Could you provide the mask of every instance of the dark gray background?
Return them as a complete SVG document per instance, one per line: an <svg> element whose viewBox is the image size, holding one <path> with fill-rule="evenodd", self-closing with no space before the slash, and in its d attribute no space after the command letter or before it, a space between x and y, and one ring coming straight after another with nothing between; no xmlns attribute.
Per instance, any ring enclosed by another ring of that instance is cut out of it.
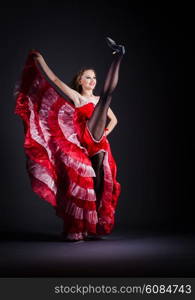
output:
<svg viewBox="0 0 195 300"><path fill-rule="evenodd" d="M48 1L19 3L13 4L7 2L0 9L1 53L1 118L1 173L1 206L0 211L1 231L61 231L62 220L56 217L52 207L32 192L29 179L25 167L25 157L23 149L23 123L14 113L13 87L19 77L29 50L34 48L40 51L51 69L65 82L69 83L75 73L83 66L92 67L97 70L98 82L96 94L100 93L107 70L112 58L111 53L105 42L105 35L126 46L126 53L121 66L119 83L113 97L111 107L118 119L118 124L108 138L118 167L118 180L121 184L122 191L119 199L116 216L116 226L129 230L137 228L141 229L192 230L193 216L192 204L194 200L193 182L194 178L194 166L192 146L194 136L192 128L193 113L192 106L194 96L192 92L193 85L192 80L194 73L192 47L193 27L194 23L192 7L170 4L172 2L154 4L126 1L94 1Z"/></svg>

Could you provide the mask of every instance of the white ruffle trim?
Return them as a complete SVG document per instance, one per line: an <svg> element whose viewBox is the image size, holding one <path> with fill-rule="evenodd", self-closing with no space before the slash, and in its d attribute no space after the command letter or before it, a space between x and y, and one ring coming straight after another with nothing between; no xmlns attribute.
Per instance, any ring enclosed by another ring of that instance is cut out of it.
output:
<svg viewBox="0 0 195 300"><path fill-rule="evenodd" d="M55 183L53 179L45 167L40 165L40 164L35 162L29 158L27 161L27 166L28 170L32 176L33 176L40 181L47 185L50 190L52 190L55 195L57 192L57 188Z"/></svg>
<svg viewBox="0 0 195 300"><path fill-rule="evenodd" d="M96 201L96 195L94 189L86 188L84 188L76 184L75 182L71 181L70 183L69 192L75 197L83 200L92 201Z"/></svg>
<svg viewBox="0 0 195 300"><path fill-rule="evenodd" d="M54 161L51 150L49 148L44 138L43 131L40 135L35 119L34 106L33 102L32 102L30 97L28 97L29 102L28 103L29 108L30 112L30 117L29 121L30 125L30 130L31 138L34 140L43 147L44 147L46 151L51 162L54 164Z"/></svg>
<svg viewBox="0 0 195 300"><path fill-rule="evenodd" d="M62 151L61 156L61 158L65 165L72 168L80 175L84 177L96 177L95 171L94 170L92 166L84 164L85 163L80 162L77 160L73 158L68 154L64 154Z"/></svg>
<svg viewBox="0 0 195 300"><path fill-rule="evenodd" d="M98 219L96 210L89 210L78 207L76 204L70 201L68 201L66 206L65 211L66 213L72 216L74 216L75 219L86 220L91 224L96 224L98 223Z"/></svg>
<svg viewBox="0 0 195 300"><path fill-rule="evenodd" d="M82 146L81 146L80 142L77 137L76 130L75 130L73 117L74 117L75 108L74 108L70 105L66 103L60 108L58 116L58 122L61 129L65 138L72 143L77 145L80 148L88 155L88 152L86 148Z"/></svg>

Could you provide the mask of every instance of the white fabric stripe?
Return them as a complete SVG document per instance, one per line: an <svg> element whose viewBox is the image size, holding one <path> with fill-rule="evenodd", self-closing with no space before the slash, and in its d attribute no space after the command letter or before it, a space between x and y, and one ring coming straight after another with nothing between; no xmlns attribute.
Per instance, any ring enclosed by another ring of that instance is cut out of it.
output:
<svg viewBox="0 0 195 300"><path fill-rule="evenodd" d="M91 224L97 224L98 222L97 211L95 210L84 210L83 213L84 219L85 219Z"/></svg>
<svg viewBox="0 0 195 300"><path fill-rule="evenodd" d="M29 102L28 103L29 108L30 112L30 132L32 139L33 139L43 147L45 148L48 154L48 156L51 162L54 164L54 159L53 159L51 150L47 147L47 143L45 141L40 135L38 131L37 126L35 122L35 118L34 107L33 102L32 102L30 97L28 97Z"/></svg>
<svg viewBox="0 0 195 300"><path fill-rule="evenodd" d="M55 183L53 179L49 173L48 172L46 168L37 163L30 159L28 159L27 162L27 166L30 173L31 174L36 178L48 186L54 193L55 195L57 192L57 188Z"/></svg>
<svg viewBox="0 0 195 300"><path fill-rule="evenodd" d="M105 188L102 194L102 201L106 201L104 200L108 197L111 201L112 198L113 188L113 181L111 169L108 160L108 152L105 152L104 160L103 161L104 173L105 175L104 180L106 181Z"/></svg>
<svg viewBox="0 0 195 300"><path fill-rule="evenodd" d="M40 118L39 119L39 123L46 141L47 143L50 137L51 136L49 131L50 131L49 127L47 125L49 112L53 103L55 103L58 98L58 95L53 88L49 88L45 94L44 95L42 99L41 107L39 113Z"/></svg>
<svg viewBox="0 0 195 300"><path fill-rule="evenodd" d="M66 103L66 104L61 107L59 111L58 118L58 122L61 129L66 139L74 144L76 144L79 148L83 149L86 154L88 155L88 152L86 148L82 146L81 145L77 137L77 135L75 132L73 116L75 111L75 109L71 106Z"/></svg>
<svg viewBox="0 0 195 300"><path fill-rule="evenodd" d="M40 136L35 122L35 118L34 107L33 102L32 102L30 97L28 97L29 103L28 102L29 109L31 113L30 114L30 132L32 137L36 142L40 144L44 147L46 147L46 144L44 139Z"/></svg>
<svg viewBox="0 0 195 300"><path fill-rule="evenodd" d="M69 191L73 196L82 200L92 201L96 201L96 195L94 189L86 188L84 188L78 185L74 182L71 181L70 184Z"/></svg>
<svg viewBox="0 0 195 300"><path fill-rule="evenodd" d="M96 210L89 210L78 207L76 204L71 201L68 201L67 204L65 211L68 214L72 216L74 216L75 219L86 220L91 224L97 224L98 221L97 212Z"/></svg>
<svg viewBox="0 0 195 300"><path fill-rule="evenodd" d="M61 154L61 158L65 165L72 168L80 175L84 177L96 177L95 171L94 170L92 166L84 164L73 158L67 154L64 154L62 151Z"/></svg>
<svg viewBox="0 0 195 300"><path fill-rule="evenodd" d="M102 196L101 200L102 206L106 198L110 199L110 201L112 200L113 186L113 181L112 174L108 159L108 152L105 152L105 155L103 163L104 169L105 179L104 179L106 182L104 186L105 186L105 188L102 194ZM111 222L112 224L112 219L109 217L104 216L99 218L99 223L102 224L108 224ZM115 209L111 206L110 205L110 209L112 209L112 214L116 213L115 212Z"/></svg>

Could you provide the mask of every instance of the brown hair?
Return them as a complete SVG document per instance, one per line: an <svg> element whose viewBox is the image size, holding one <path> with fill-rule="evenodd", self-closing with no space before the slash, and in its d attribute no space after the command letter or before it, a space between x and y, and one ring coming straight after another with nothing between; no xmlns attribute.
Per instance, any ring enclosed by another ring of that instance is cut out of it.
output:
<svg viewBox="0 0 195 300"><path fill-rule="evenodd" d="M79 83L79 81L81 78L81 77L85 71L90 70L92 70L96 75L96 71L92 68L83 68L79 70L75 75L69 85L70 85L70 87L80 93L82 92L82 87Z"/></svg>

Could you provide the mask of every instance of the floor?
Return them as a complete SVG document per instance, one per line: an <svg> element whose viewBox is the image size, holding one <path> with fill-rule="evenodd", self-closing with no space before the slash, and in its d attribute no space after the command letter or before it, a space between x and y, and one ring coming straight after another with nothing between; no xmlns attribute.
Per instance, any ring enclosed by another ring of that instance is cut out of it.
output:
<svg viewBox="0 0 195 300"><path fill-rule="evenodd" d="M66 242L60 239L59 233L1 233L2 240L0 250L0 277L85 277L93 276L96 277L181 277L195 277L195 239L193 234L187 233L174 234L168 233L134 232L124 232L116 231L109 236L105 236L100 240L96 240L73 242Z"/></svg>

